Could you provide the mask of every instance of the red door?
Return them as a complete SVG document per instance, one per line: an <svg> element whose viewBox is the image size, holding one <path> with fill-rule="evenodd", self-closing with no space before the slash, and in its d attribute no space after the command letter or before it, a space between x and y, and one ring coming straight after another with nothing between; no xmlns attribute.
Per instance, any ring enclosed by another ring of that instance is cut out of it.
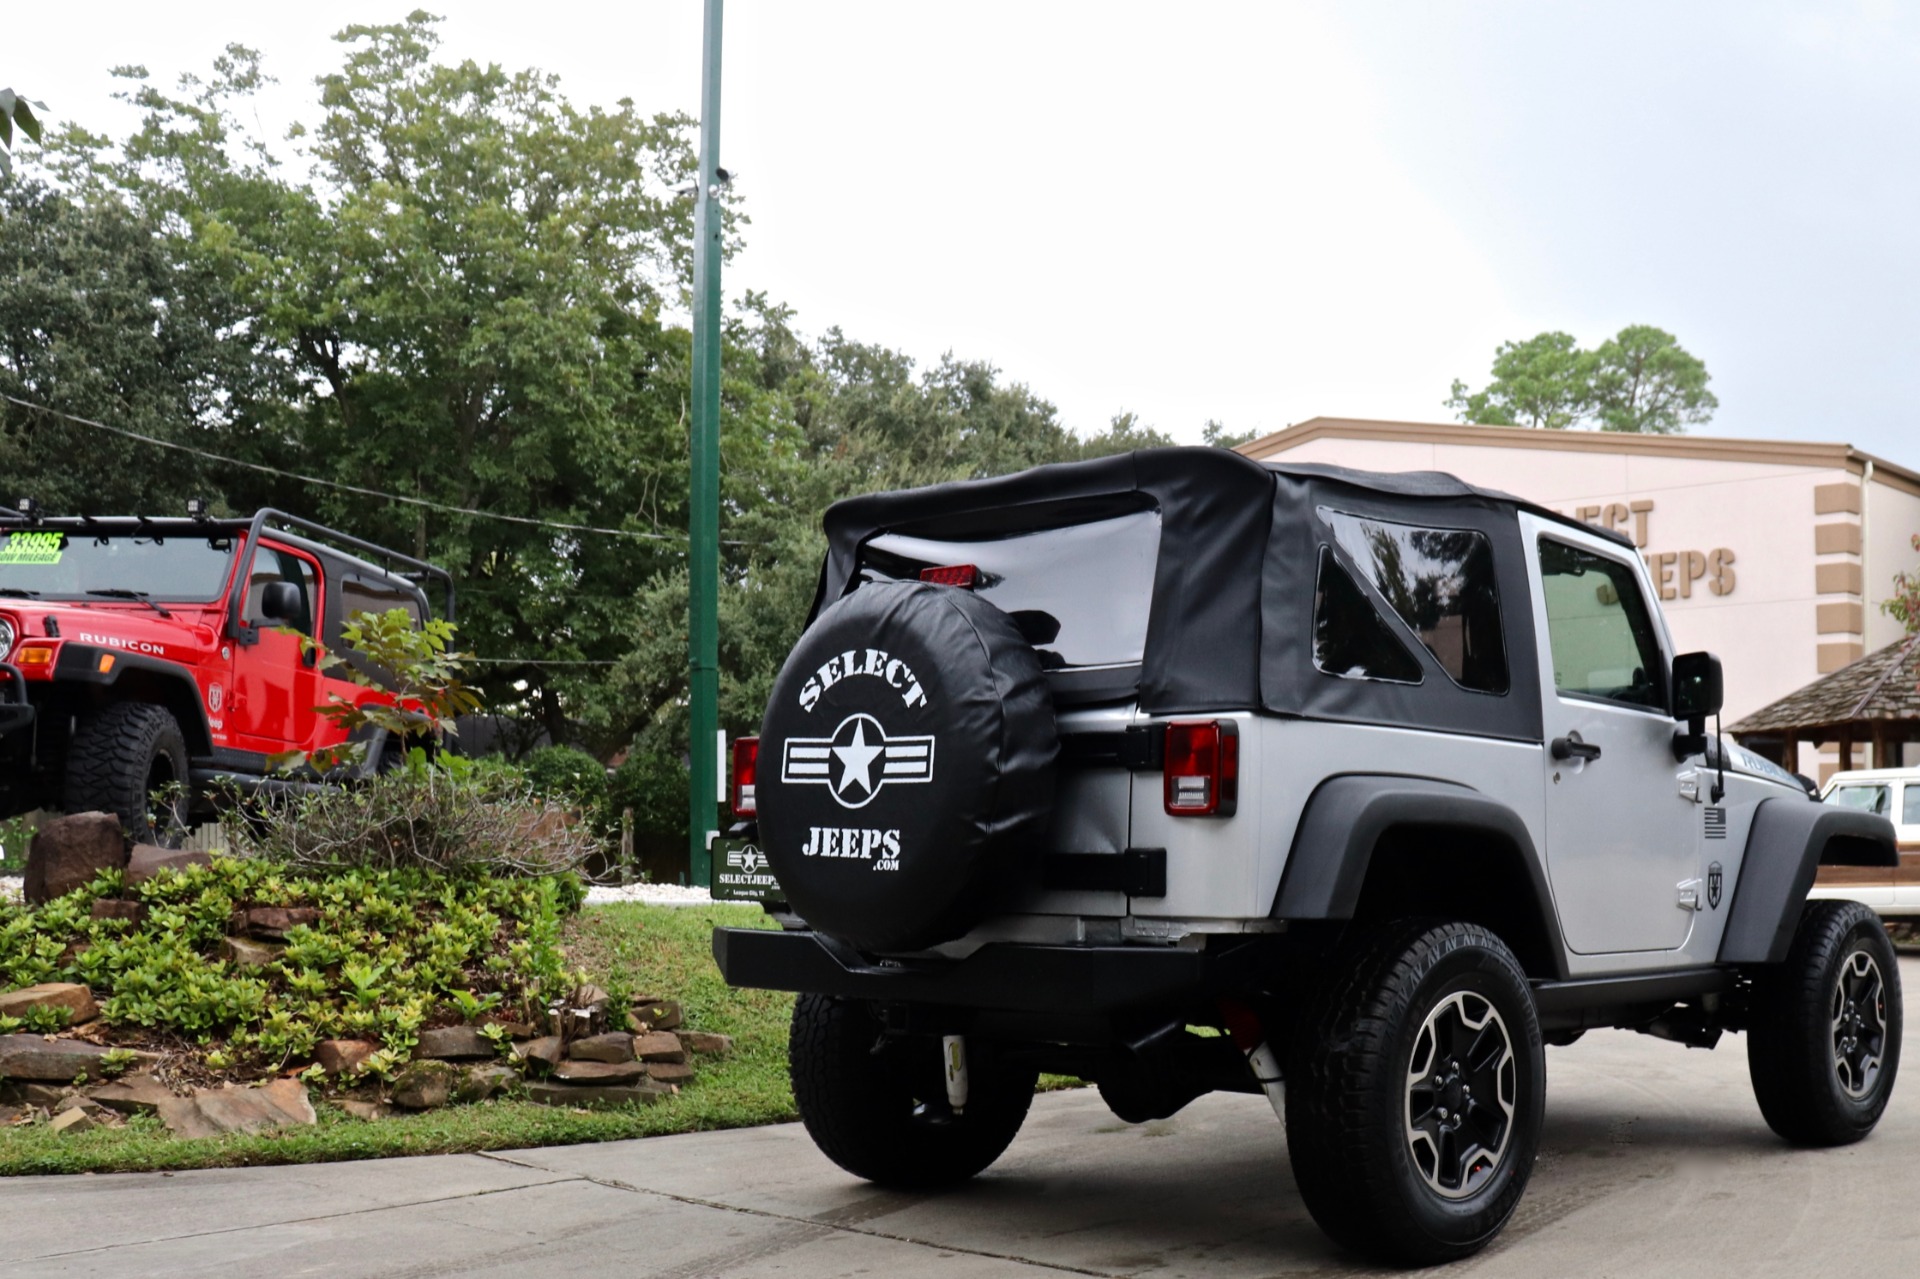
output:
<svg viewBox="0 0 1920 1279"><path fill-rule="evenodd" d="M269 544L260 545L251 563L240 620L254 641L235 645L230 726L236 748L273 754L314 748L321 723L315 709L320 699L320 681L314 657L302 653L301 636L313 637L320 612L321 581L317 562L303 553ZM263 619L259 605L268 583L290 582L298 587L302 604L294 619Z"/></svg>

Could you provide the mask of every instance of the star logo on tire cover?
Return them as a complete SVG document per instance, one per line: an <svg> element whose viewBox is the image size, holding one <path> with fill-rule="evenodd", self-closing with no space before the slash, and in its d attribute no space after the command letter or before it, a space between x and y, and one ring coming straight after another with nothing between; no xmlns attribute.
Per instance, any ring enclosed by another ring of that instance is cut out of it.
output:
<svg viewBox="0 0 1920 1279"><path fill-rule="evenodd" d="M847 808L864 808L885 785L930 782L933 776L934 737L930 735L890 737L874 717L863 712L847 716L828 738L790 738L785 742L781 778L786 783L827 785L838 803Z"/></svg>

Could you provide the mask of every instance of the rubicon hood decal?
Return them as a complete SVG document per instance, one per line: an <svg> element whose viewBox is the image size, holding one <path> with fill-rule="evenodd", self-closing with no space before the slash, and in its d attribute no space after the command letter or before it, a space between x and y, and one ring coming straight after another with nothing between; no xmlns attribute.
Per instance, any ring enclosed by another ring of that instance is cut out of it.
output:
<svg viewBox="0 0 1920 1279"><path fill-rule="evenodd" d="M785 744L781 778L786 783L827 785L839 805L851 809L865 807L886 784L925 783L933 780L935 738L931 735L889 736L876 718L863 712L846 717L829 738L789 738Z"/></svg>

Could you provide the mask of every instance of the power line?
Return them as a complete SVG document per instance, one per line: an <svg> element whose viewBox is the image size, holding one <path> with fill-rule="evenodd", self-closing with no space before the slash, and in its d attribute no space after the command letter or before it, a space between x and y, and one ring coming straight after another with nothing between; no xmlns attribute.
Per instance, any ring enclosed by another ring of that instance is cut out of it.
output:
<svg viewBox="0 0 1920 1279"><path fill-rule="evenodd" d="M424 499L391 493L298 473L223 455L181 443L162 439L54 409L1 392L0 398L21 407L159 447L183 452L214 461L288 479L453 514L573 532L683 543L686 536L592 526L523 517L434 502Z"/></svg>
<svg viewBox="0 0 1920 1279"><path fill-rule="evenodd" d="M508 657L465 657L463 661L473 664L502 665L519 665L581 667L608 667L618 665L619 661L607 659L551 659Z"/></svg>

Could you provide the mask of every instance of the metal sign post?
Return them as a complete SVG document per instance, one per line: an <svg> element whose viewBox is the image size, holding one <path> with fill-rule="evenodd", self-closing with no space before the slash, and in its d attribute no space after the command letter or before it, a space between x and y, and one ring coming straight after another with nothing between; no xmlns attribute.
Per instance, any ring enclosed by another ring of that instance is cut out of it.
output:
<svg viewBox="0 0 1920 1279"><path fill-rule="evenodd" d="M692 886L706 886L711 880L711 838L716 834L719 760L717 745L718 555L721 273L722 221L718 204L721 72L722 0L705 0L698 188L696 193L692 338L692 416L689 543L690 737L689 873Z"/></svg>

